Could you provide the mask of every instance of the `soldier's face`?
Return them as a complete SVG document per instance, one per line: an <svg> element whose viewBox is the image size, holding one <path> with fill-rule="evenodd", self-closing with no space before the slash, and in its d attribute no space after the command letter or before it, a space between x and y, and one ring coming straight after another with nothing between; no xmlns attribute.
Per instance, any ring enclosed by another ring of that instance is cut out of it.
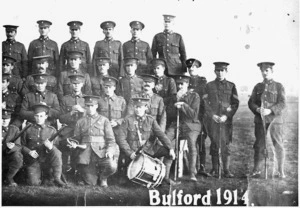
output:
<svg viewBox="0 0 300 208"><path fill-rule="evenodd" d="M49 116L45 113L47 112L38 112L40 113L35 113L34 115L35 121L38 125L42 125L46 123L45 122L48 117Z"/></svg>
<svg viewBox="0 0 300 208"><path fill-rule="evenodd" d="M80 37L79 36L81 32L82 31L78 28L76 29L75 27L74 29L70 29L70 31L71 37L76 39Z"/></svg>
<svg viewBox="0 0 300 208"><path fill-rule="evenodd" d="M189 84L188 82L181 82L177 83L177 89L178 91L181 90L187 91Z"/></svg>
<svg viewBox="0 0 300 208"><path fill-rule="evenodd" d="M93 115L97 112L98 104L94 105L85 105L86 111L88 115Z"/></svg>
<svg viewBox="0 0 300 208"><path fill-rule="evenodd" d="M198 72L199 67L198 69L197 67L193 65L193 66L188 68L189 73L191 76L195 76L199 73Z"/></svg>
<svg viewBox="0 0 300 208"><path fill-rule="evenodd" d="M146 92L151 92L154 87L155 87L155 83L154 82L144 81L144 83L143 87Z"/></svg>
<svg viewBox="0 0 300 208"><path fill-rule="evenodd" d="M2 118L2 127L8 127L11 120L11 118Z"/></svg>
<svg viewBox="0 0 300 208"><path fill-rule="evenodd" d="M50 28L48 27L39 27L39 32L41 36L48 36L49 32L50 32Z"/></svg>
<svg viewBox="0 0 300 208"><path fill-rule="evenodd" d="M164 75L164 72L165 68L161 65L159 65L154 68L154 72L156 76L160 77Z"/></svg>
<svg viewBox="0 0 300 208"><path fill-rule="evenodd" d="M133 28L131 30L132 37L135 38L140 38L141 36L142 30L141 29Z"/></svg>
<svg viewBox="0 0 300 208"><path fill-rule="evenodd" d="M108 74L109 64L110 63L100 63L98 64L97 65L98 69L100 74L103 75L107 75Z"/></svg>
<svg viewBox="0 0 300 208"><path fill-rule="evenodd" d="M72 86L75 93L77 93L81 92L82 86L83 88L83 83L72 83Z"/></svg>
<svg viewBox="0 0 300 208"><path fill-rule="evenodd" d="M12 40L14 40L17 33L15 30L11 30L13 31L6 31L6 33L7 39Z"/></svg>
<svg viewBox="0 0 300 208"><path fill-rule="evenodd" d="M40 83L35 82L35 84L37 91L42 92L44 92L46 88L47 84L47 82L41 82L43 83L38 82Z"/></svg>
<svg viewBox="0 0 300 208"><path fill-rule="evenodd" d="M14 67L14 65L10 63L3 63L2 65L2 69L3 73L10 73L10 75Z"/></svg>
<svg viewBox="0 0 300 208"><path fill-rule="evenodd" d="M265 66L261 67L261 72L262 76L264 79L269 80L273 78L273 69L269 67Z"/></svg>
<svg viewBox="0 0 300 208"><path fill-rule="evenodd" d="M174 21L164 21L164 26L165 30L170 31L172 31L174 26Z"/></svg>
<svg viewBox="0 0 300 208"><path fill-rule="evenodd" d="M79 69L79 67L81 63L81 59L79 58L70 58L69 60L69 64L72 69Z"/></svg>
<svg viewBox="0 0 300 208"><path fill-rule="evenodd" d="M222 80L224 80L226 78L227 70L223 69L217 69L219 70L215 70L215 72L217 79Z"/></svg>
<svg viewBox="0 0 300 208"><path fill-rule="evenodd" d="M110 97L113 95L116 88L115 86L109 86L105 85L104 88L105 94Z"/></svg>
<svg viewBox="0 0 300 208"><path fill-rule="evenodd" d="M2 92L6 92L8 90L8 86L10 82L6 79L2 79Z"/></svg>
<svg viewBox="0 0 300 208"><path fill-rule="evenodd" d="M143 117L144 116L147 109L147 106L145 105L140 106L136 105L134 107L135 114L139 117Z"/></svg>
<svg viewBox="0 0 300 208"><path fill-rule="evenodd" d="M103 29L103 32L106 38L112 38L114 33L114 28L105 28L107 29Z"/></svg>
<svg viewBox="0 0 300 208"><path fill-rule="evenodd" d="M137 68L137 64L133 63L129 64L126 64L125 69L126 67L126 72L127 72L129 76L133 76L134 75Z"/></svg>
<svg viewBox="0 0 300 208"><path fill-rule="evenodd" d="M43 62L37 63L38 72L41 74L45 74L47 69L49 65L48 62L44 61L46 62Z"/></svg>

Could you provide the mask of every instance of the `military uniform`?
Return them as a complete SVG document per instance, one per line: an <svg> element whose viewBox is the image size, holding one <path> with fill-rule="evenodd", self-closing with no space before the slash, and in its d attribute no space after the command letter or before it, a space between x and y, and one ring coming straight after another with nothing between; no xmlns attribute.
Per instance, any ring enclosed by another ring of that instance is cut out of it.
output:
<svg viewBox="0 0 300 208"><path fill-rule="evenodd" d="M122 62L123 58L123 56L122 43L119 41L112 38L110 39L105 38L104 40L97 41L95 45L93 54L92 58L92 62L95 69L96 68L96 64L95 59L98 57L107 57L111 59L111 66L109 70L109 75L117 78L125 75ZM104 22L99 26L103 29L108 27L112 27L114 28L116 24L115 23L110 21L105 21L107 22Z"/></svg>
<svg viewBox="0 0 300 208"><path fill-rule="evenodd" d="M175 95L177 91L176 84L174 79L170 77L168 77L164 75L164 76L158 78L157 85L156 83L157 88L155 88L154 92L155 92L159 95L164 99L165 104L167 104L166 101L168 101L168 97L169 98L173 95Z"/></svg>
<svg viewBox="0 0 300 208"><path fill-rule="evenodd" d="M117 164L119 153L119 148L115 140L114 134L108 119L106 117L99 115L97 112L93 115L87 115L82 118L77 122L74 134L78 140L80 144L86 145L86 148L79 151L78 162L83 178L84 182L89 185L96 185L98 176L97 166L103 168L101 173L99 175L101 180L106 182L108 177L116 172L117 168ZM98 101L96 96L85 96L85 104L92 105L96 105ZM106 157L107 153L111 153L113 156L112 158ZM105 185L102 184L100 185L107 186L107 181Z"/></svg>
<svg viewBox="0 0 300 208"><path fill-rule="evenodd" d="M181 35L172 31L166 31L159 33L154 36L151 49L154 58L158 56L160 58L162 58L166 60L168 72L168 75L174 75L179 74L182 72L186 71L186 67L185 63L186 59L186 54L185 45L183 39ZM165 15L165 20L171 17L169 15Z"/></svg>
<svg viewBox="0 0 300 208"><path fill-rule="evenodd" d="M36 90L36 88L33 77L30 75L29 75L24 83L23 90L23 95L24 95L29 92L32 92ZM46 89L51 92L54 92L52 93L57 94L57 80L55 76L49 75L48 74L47 80L48 78Z"/></svg>
<svg viewBox="0 0 300 208"><path fill-rule="evenodd" d="M2 149L3 156L2 161L2 169L7 171L4 175L5 181L9 186L15 186L17 185L14 181L13 179L23 165L23 156L21 152L21 147L20 138L14 142L15 146L11 149L6 148L4 151L3 146ZM14 125L10 125L6 127L2 126L2 142L5 141L4 146L6 147L6 143L10 142L19 132L19 128ZM11 116L11 112L10 110L2 109L2 119L9 119Z"/></svg>
<svg viewBox="0 0 300 208"><path fill-rule="evenodd" d="M13 70L13 75L19 76L25 79L28 74L28 69L27 52L25 48L24 44L21 43L15 40L14 40L7 39L7 40L2 42L2 55L10 56L16 59L15 67ZM17 27L19 26L7 25L2 26L6 28L6 31L10 31L12 30L17 31Z"/></svg>
<svg viewBox="0 0 300 208"><path fill-rule="evenodd" d="M283 131L284 125L283 116L283 112L286 106L285 90L282 84L271 79L269 79L257 84L254 88L248 102L248 106L255 116L254 120L255 126L255 135L256 139L253 147L254 149L254 172L256 171L260 172L262 161L264 157L264 149L266 144L261 115L257 111L258 108L263 107L272 111L271 114L265 116L266 133L268 129L269 129L272 142L274 146L275 152L275 156L277 160L279 173L282 174L284 171L284 165L285 153L283 141ZM258 63L258 66L267 65L272 68L275 63L268 62Z"/></svg>
<svg viewBox="0 0 300 208"><path fill-rule="evenodd" d="M29 46L28 51L28 53L29 69L33 71L27 74L31 74L36 73L36 65L33 60L33 57L45 55L50 55L50 56L52 60L53 61L49 62L49 66L50 74L56 76L59 74L59 52L57 43L47 37L45 38L41 36L37 39L32 41ZM48 21L42 20L36 22L41 26L45 26L49 27L52 23Z"/></svg>
<svg viewBox="0 0 300 208"><path fill-rule="evenodd" d="M68 51L77 51L77 50L83 53L81 65L85 72L90 72L89 70L91 63L91 55L89 45L88 43L79 39L80 38L76 39L71 38L70 40L62 44L60 52L60 56L59 60L61 72L62 71L67 69ZM71 29L80 29L80 26L82 26L82 22L76 21L72 21L68 23L68 25L70 28ZM90 73L90 76L94 75Z"/></svg>
<svg viewBox="0 0 300 208"><path fill-rule="evenodd" d="M20 116L20 111L21 107L22 99L18 94L13 92L8 91L4 93L2 93L2 103L6 102L5 103L6 108L12 110L13 112L11 116L11 124L13 124L18 127L21 127L23 120Z"/></svg>
<svg viewBox="0 0 300 208"><path fill-rule="evenodd" d="M103 78L102 74L91 78L91 82L92 94L98 96L103 96L104 94Z"/></svg>

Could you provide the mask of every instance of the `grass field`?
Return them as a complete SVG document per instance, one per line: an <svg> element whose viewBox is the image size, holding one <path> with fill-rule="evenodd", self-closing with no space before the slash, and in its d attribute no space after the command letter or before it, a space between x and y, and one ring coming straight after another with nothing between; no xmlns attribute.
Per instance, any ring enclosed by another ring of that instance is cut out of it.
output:
<svg viewBox="0 0 300 208"><path fill-rule="evenodd" d="M251 171L253 167L253 157L254 129L253 116L246 104L247 96L240 95L242 101L234 119L234 133L232 147L232 154L231 169L236 178L229 179L205 178L198 175L198 182L188 182L186 176L183 176L181 184L174 187L162 186L157 188L161 196L174 191L177 193L182 189L183 195L192 194L201 194L202 197L211 190L211 200L210 205L225 205L232 195L231 202L227 205L244 205L244 192L248 192L249 205L254 205L273 206L277 205L284 206L298 206L298 102L289 102L286 114L285 137L286 161L285 170L287 174L288 178L283 180L275 179L251 179L247 176ZM11 187L2 187L2 205L29 206L40 206L45 205L58 206L62 205L71 206L78 205L97 206L106 205L129 206L150 205L149 190L141 186L131 183L121 186L118 184L117 180L111 179L109 188L91 187L80 187L70 183L71 187L67 189L52 187L32 187L21 185L15 188ZM271 173L273 162L272 156L268 162L269 173ZM207 157L207 168L210 169L211 165L211 160L209 154ZM209 152L209 138L206 141L207 152ZM203 205L201 198L196 204ZM220 196L216 193L220 187ZM158 205L164 205L162 201Z"/></svg>

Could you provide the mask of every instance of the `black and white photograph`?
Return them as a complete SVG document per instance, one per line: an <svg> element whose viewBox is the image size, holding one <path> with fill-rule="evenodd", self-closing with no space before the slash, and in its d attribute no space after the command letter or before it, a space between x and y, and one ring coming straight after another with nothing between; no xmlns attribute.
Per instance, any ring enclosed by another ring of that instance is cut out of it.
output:
<svg viewBox="0 0 300 208"><path fill-rule="evenodd" d="M298 207L299 112L299 0L89 0L85 1L73 0L16 0L1 2L0 25L2 29L0 36L2 43L2 143L1 206L255 206Z"/></svg>

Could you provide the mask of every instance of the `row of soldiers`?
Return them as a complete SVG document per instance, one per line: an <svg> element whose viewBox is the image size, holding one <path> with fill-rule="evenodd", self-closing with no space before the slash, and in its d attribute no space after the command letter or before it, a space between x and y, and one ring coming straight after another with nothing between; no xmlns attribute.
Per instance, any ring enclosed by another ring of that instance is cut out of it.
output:
<svg viewBox="0 0 300 208"><path fill-rule="evenodd" d="M88 43L80 39L81 26L84 24L79 21L72 21L67 23L70 29L71 39L61 45L60 53L57 43L49 38L50 26L53 24L47 20L41 20L37 21L39 29L40 37L30 42L27 54L25 45L15 40L18 26L14 25L5 25L7 40L2 42L2 49L3 55L12 56L17 60L13 74L19 76L24 79L31 74L36 73L36 66L34 57L38 56L49 55L51 58L49 69L50 74L58 77L61 71L65 71L67 67L68 52L78 50L83 54L81 64L83 70L88 73L91 77L96 75L96 59L99 57L105 57L110 58L111 66L109 71L109 75L118 78L125 75L123 58L131 57L139 59L139 68L136 73L139 75L151 72L149 65L152 59L158 56L166 60L168 67L168 74L171 75L177 74L185 68L186 54L184 42L180 34L173 32L173 28L175 16L171 15L164 15L164 24L165 30L161 33L156 34L153 39L152 47L146 42L141 40L141 33L145 26L141 21L133 21L129 24L131 28L132 38L123 44L118 40L114 40L114 30L116 23L112 21L101 22L100 26L103 30L105 36L104 40L96 41L92 56Z"/></svg>

